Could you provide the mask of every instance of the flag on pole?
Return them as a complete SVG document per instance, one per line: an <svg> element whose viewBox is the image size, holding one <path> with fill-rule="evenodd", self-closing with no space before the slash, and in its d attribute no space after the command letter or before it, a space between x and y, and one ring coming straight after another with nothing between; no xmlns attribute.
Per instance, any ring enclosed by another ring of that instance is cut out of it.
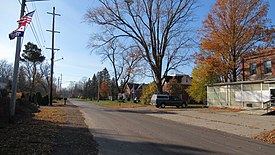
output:
<svg viewBox="0 0 275 155"><path fill-rule="evenodd" d="M18 28L9 34L9 39L11 40L15 38L16 37L23 37L26 25L31 23L32 17L35 11L33 11L26 14L26 15L22 17L17 21L19 24Z"/></svg>

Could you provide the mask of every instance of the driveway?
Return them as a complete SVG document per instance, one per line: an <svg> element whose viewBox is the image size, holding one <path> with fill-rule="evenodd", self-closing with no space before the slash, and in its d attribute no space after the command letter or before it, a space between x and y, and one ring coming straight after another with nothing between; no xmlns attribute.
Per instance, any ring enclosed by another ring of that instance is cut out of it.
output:
<svg viewBox="0 0 275 155"><path fill-rule="evenodd" d="M147 115L161 118L171 120L176 122L181 123L198 126L221 131L237 135L248 137L253 137L262 133L266 131L275 129L275 116L269 115L262 116L257 113L248 113L244 111L236 112L232 112L220 110L203 109L199 108L193 108L179 109L172 107L168 107L164 109L159 109L152 106L146 106L148 107L131 108L127 110L143 111L148 110L155 113L149 113L145 115Z"/></svg>

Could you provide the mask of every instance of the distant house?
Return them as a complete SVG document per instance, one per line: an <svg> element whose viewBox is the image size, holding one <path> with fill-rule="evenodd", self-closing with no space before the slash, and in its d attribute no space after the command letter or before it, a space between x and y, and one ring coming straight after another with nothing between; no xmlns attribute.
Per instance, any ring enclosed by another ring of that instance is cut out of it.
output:
<svg viewBox="0 0 275 155"><path fill-rule="evenodd" d="M256 52L253 52L249 54L242 57L241 72L240 80L243 81L263 80L270 79L275 79L275 48L271 48L273 49L268 49Z"/></svg>
<svg viewBox="0 0 275 155"><path fill-rule="evenodd" d="M168 76L165 77L163 83L164 81L163 91L169 93L168 86L169 82L173 79L176 79L178 83L180 83L182 87L181 91L182 91L181 95L179 96L178 97L186 101L189 101L190 100L190 96L189 95L186 91L186 90L190 85L191 87L191 83L192 79L189 75L180 74L177 74Z"/></svg>
<svg viewBox="0 0 275 155"><path fill-rule="evenodd" d="M191 78L189 75L181 74L175 74L173 75L167 76L164 78L165 82L164 80L165 84L164 85L168 84L171 79L175 79L180 83L183 85L190 86L191 84L192 79Z"/></svg>
<svg viewBox="0 0 275 155"><path fill-rule="evenodd" d="M127 83L125 87L124 88L124 93L128 99L140 98L142 94L142 90L143 86L147 85L143 83L142 84L134 83Z"/></svg>

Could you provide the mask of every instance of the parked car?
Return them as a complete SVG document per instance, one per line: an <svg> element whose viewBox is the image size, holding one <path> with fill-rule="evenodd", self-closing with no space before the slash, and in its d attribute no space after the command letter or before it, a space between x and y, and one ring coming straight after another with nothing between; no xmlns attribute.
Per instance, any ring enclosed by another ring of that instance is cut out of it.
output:
<svg viewBox="0 0 275 155"><path fill-rule="evenodd" d="M180 108L187 107L187 103L184 101L176 97L167 95L168 94L154 94L153 96L152 94L151 100L151 104L156 106L157 108L162 107L160 108L165 108L165 106L177 106L175 107Z"/></svg>

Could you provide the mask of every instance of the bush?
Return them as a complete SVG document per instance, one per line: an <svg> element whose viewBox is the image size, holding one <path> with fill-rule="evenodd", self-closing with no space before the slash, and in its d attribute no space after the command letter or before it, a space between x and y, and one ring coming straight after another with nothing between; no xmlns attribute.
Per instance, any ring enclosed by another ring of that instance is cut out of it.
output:
<svg viewBox="0 0 275 155"><path fill-rule="evenodd" d="M50 96L46 95L44 97L43 95L42 101L40 105L45 106L47 106L49 103L49 97Z"/></svg>
<svg viewBox="0 0 275 155"><path fill-rule="evenodd" d="M143 104L150 104L152 95L157 93L157 87L155 83L153 82L148 85L146 87L145 85L142 91L141 102Z"/></svg>
<svg viewBox="0 0 275 155"><path fill-rule="evenodd" d="M36 104L40 104L41 103L43 99L42 100L42 96L40 92L37 92L36 95Z"/></svg>

